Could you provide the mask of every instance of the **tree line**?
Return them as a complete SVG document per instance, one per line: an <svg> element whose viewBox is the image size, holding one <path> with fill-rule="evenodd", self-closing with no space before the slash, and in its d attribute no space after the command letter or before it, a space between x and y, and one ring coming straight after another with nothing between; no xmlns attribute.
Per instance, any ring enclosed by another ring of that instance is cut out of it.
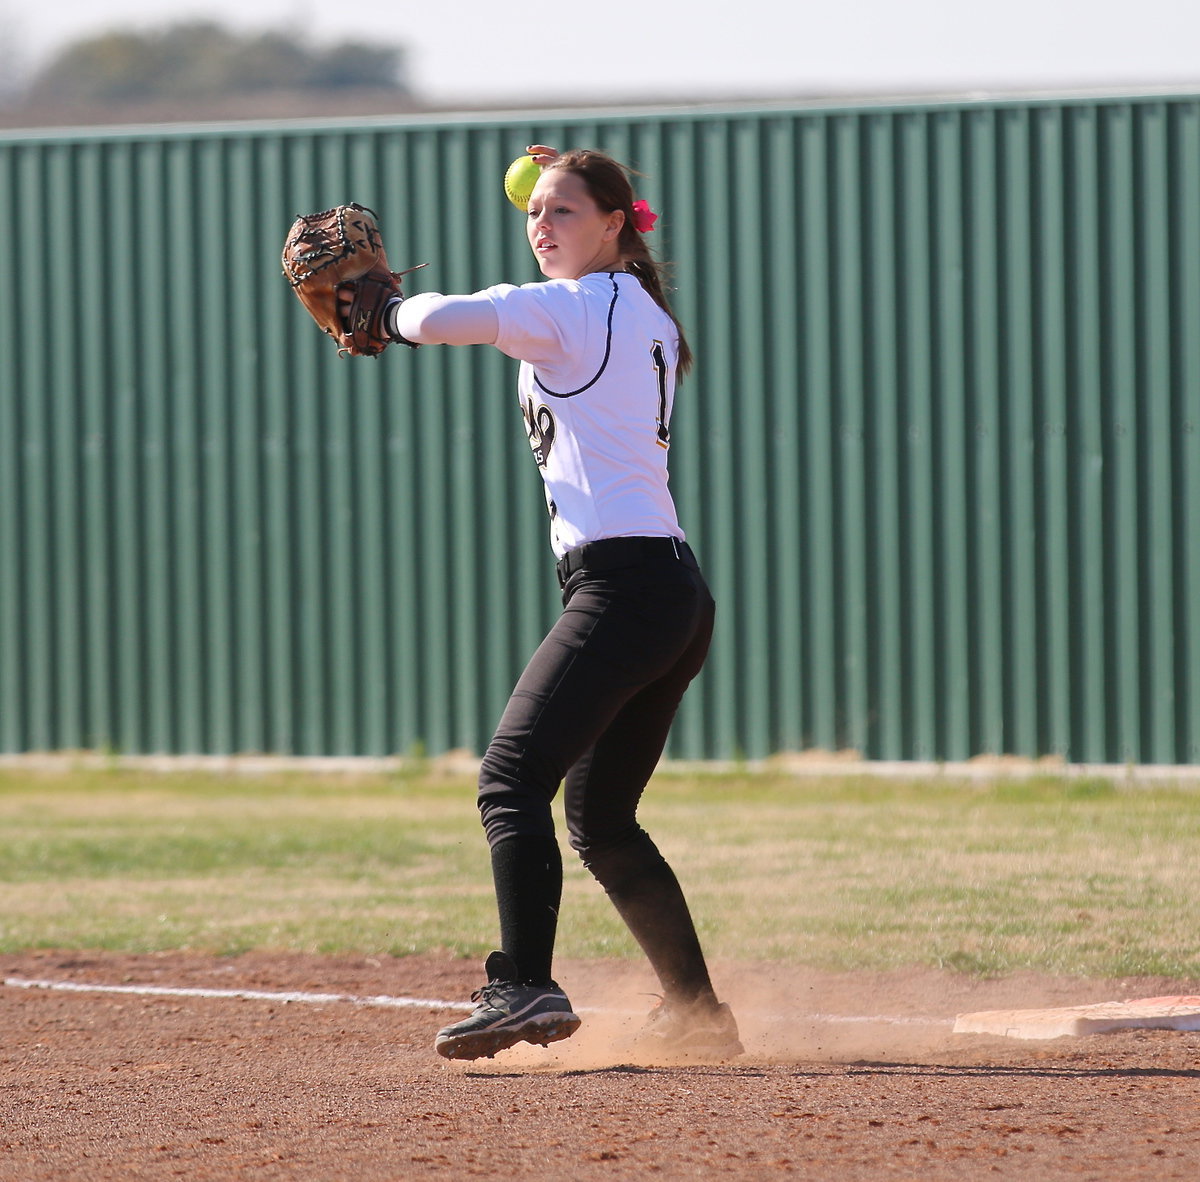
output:
<svg viewBox="0 0 1200 1182"><path fill-rule="evenodd" d="M409 97L403 48L347 41L327 46L311 45L291 33L276 31L239 34L210 21L195 21L149 31L114 30L70 43L34 74L24 91L23 104L48 106L126 104L159 100L200 100L237 95L253 96L274 92L340 92L363 90L392 92L397 99Z"/></svg>

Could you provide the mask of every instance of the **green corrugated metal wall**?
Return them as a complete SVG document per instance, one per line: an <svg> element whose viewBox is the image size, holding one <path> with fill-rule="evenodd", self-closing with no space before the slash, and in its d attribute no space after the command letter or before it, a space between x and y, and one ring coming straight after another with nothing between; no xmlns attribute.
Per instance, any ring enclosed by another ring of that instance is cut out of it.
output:
<svg viewBox="0 0 1200 1182"><path fill-rule="evenodd" d="M537 277L499 178L528 141L602 146L640 169L639 189L664 215L656 239L674 269L699 366L680 392L673 428L673 488L721 605L714 656L681 713L670 753L686 757L760 756L777 750L852 747L875 758L962 758L978 753L1061 754L1074 761L1196 762L1200 742L1200 97L1119 97L1095 100L636 113L17 135L0 138L0 226L7 244L0 312L0 750L110 747L125 752L384 753L483 747L515 676L556 606L540 483L520 429L511 363L490 349L391 351L380 362L339 360L284 285L277 258L293 215L353 197L380 212L393 267L431 260L414 287L459 290Z"/></svg>

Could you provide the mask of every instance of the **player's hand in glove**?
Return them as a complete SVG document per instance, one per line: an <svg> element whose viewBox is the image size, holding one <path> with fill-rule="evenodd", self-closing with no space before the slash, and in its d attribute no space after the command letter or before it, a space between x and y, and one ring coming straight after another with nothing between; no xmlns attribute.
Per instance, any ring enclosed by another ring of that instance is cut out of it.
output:
<svg viewBox="0 0 1200 1182"><path fill-rule="evenodd" d="M296 219L286 237L282 257L284 275L318 326L337 341L339 354L378 356L393 339L385 327L384 316L388 303L401 298L400 278L409 271L394 273L389 268L374 213L362 205L350 203Z"/></svg>
<svg viewBox="0 0 1200 1182"><path fill-rule="evenodd" d="M340 283L336 291L337 303L342 329L339 339L346 350L352 354L377 356L389 343L398 342L414 349L420 345L389 331L389 309L403 300L399 279L410 272L394 273L378 265L359 279Z"/></svg>

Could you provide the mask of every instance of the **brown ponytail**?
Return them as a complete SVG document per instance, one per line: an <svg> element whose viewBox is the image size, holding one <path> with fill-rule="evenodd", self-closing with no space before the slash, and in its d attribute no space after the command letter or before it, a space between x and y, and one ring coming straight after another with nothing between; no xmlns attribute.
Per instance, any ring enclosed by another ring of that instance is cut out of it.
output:
<svg viewBox="0 0 1200 1182"><path fill-rule="evenodd" d="M678 333L678 370L681 375L686 374L692 366L693 358L683 327L670 306L665 290L663 265L657 261L644 237L636 228L633 208L634 194L626 168L607 154L587 149L578 149L561 153L545 169L561 169L578 175L584 182L593 199L604 212L623 211L625 218L618 244L628 271L636 277L650 296L672 320Z"/></svg>

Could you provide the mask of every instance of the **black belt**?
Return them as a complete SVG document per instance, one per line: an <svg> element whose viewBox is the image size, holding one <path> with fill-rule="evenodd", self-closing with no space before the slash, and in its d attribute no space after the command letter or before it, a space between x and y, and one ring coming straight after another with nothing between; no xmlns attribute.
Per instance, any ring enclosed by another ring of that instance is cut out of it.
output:
<svg viewBox="0 0 1200 1182"><path fill-rule="evenodd" d="M669 558L695 565L690 548L685 542L673 537L638 537L610 538L584 544L569 551L558 561L556 568L560 586L564 586L570 577L579 570L606 571Z"/></svg>

